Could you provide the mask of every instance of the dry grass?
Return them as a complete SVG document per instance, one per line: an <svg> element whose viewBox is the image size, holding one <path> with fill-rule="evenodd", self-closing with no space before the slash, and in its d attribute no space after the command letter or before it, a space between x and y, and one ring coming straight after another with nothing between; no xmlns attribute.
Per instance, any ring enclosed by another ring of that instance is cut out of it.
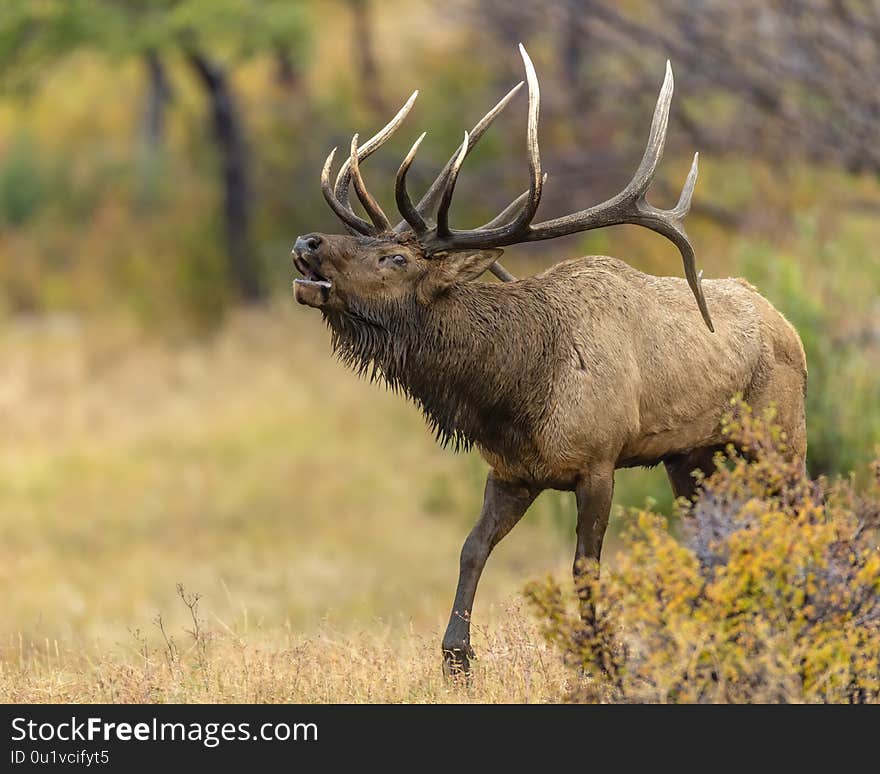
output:
<svg viewBox="0 0 880 774"><path fill-rule="evenodd" d="M207 630L194 640L191 627L171 634L171 648L162 643L147 643L142 632L132 632L128 640L105 652L83 650L69 651L59 644L46 642L41 650L11 643L0 663L0 698L7 702L90 702L153 703L204 702L209 703L300 702L311 703L538 702L557 701L572 690L572 674L543 642L533 622L516 605L492 609L488 628L478 627L473 641L481 654L469 681L448 681L440 671L437 632L421 632L414 626L396 626L377 621L346 634L324 625L308 636L281 630L274 633L230 627L216 619L206 619Z"/></svg>
<svg viewBox="0 0 880 774"><path fill-rule="evenodd" d="M216 337L198 342L146 341L121 324L81 327L71 320L17 322L0 336L3 377L0 386L0 587L3 597L0 701L230 701L263 700L333 701L542 700L554 695L562 676L546 659L524 615L506 610L528 578L546 571L562 572L570 561L571 543L556 526L568 501L548 496L491 558L478 598L475 621L484 623L481 670L468 693L450 692L439 672L439 642L456 580L458 550L479 506L485 465L475 456L455 456L436 447L413 406L359 381L329 357L326 335L317 317L286 306L269 312L237 314ZM212 636L207 679L163 662L161 634L152 621L161 613L168 631L184 643L187 611L174 592L177 582L204 595L202 609ZM151 655L146 663L131 630L139 630Z"/></svg>

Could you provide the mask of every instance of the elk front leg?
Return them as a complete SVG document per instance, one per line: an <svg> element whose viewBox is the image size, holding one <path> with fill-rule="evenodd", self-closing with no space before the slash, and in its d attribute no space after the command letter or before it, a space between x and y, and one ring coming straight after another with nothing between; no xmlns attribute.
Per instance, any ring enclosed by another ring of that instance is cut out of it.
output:
<svg viewBox="0 0 880 774"><path fill-rule="evenodd" d="M539 491L520 484L512 484L499 479L493 471L488 475L480 518L468 536L461 551L459 579L451 616L442 644L446 674L465 673L469 671L469 660L474 655L470 645L470 618L478 581L491 550L515 525L522 517L537 495Z"/></svg>
<svg viewBox="0 0 880 774"><path fill-rule="evenodd" d="M576 586L585 572L593 571L584 560L592 560L599 561L604 537L608 524L614 485L614 467L602 468L597 467L583 475L576 488L576 494L578 514L576 532L577 541L573 571ZM590 616L592 611L590 596L587 589L579 588L582 616Z"/></svg>

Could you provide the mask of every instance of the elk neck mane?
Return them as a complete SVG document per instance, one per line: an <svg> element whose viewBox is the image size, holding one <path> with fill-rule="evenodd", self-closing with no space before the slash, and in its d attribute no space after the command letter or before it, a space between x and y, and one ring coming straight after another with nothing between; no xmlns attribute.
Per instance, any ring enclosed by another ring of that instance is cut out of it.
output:
<svg viewBox="0 0 880 774"><path fill-rule="evenodd" d="M420 407L439 442L459 450L477 446L499 454L514 452L527 458L534 447L534 432L549 395L557 362L556 351L564 339L545 299L518 286L475 282L455 284L431 304L420 303L414 295L405 302L349 301L347 312L325 312L325 319L331 331L333 348L340 360L360 374L407 395ZM525 399L533 394L540 399Z"/></svg>

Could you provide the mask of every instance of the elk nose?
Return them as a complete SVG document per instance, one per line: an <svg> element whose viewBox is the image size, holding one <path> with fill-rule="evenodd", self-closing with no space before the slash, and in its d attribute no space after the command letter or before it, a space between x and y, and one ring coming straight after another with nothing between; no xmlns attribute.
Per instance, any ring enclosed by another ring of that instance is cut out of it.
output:
<svg viewBox="0 0 880 774"><path fill-rule="evenodd" d="M293 251L299 254L310 252L314 252L320 245L322 241L321 237L316 235L297 236Z"/></svg>

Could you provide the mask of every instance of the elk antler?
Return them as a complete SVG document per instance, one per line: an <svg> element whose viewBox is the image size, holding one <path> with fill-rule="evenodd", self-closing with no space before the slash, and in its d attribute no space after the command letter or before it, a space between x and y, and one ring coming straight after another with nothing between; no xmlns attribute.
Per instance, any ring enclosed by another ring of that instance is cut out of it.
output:
<svg viewBox="0 0 880 774"><path fill-rule="evenodd" d="M695 157L675 208L664 210L649 204L646 197L664 149L674 83L671 66L667 60L665 78L658 98L644 155L630 183L617 195L595 206L561 217L533 224L546 176L542 173L537 135L540 97L537 75L525 48L520 44L519 49L525 66L529 97L527 132L527 149L530 177L529 188L487 224L473 230L456 230L449 226L449 211L458 175L465 158L488 127L522 85L518 84L464 136L464 140L416 206L406 190L406 178L424 134L414 144L401 165L396 177L395 198L403 220L392 230L397 233L410 229L427 253L497 248L514 244L542 240L614 225L635 224L650 229L672 241L681 253L686 277L707 328L714 330L701 285L702 272L697 273L694 251L683 226L683 219L688 213L697 176L698 153ZM390 231L390 223L379 205L368 192L359 171L359 162L387 141L408 113L416 96L416 91L388 125L358 149L357 136L353 139L350 157L339 170L334 190L330 187L329 174L335 150L328 157L322 175L322 190L330 206L351 231L372 236ZM348 202L348 189L352 177L359 198L374 225L369 224L354 213ZM505 282L516 279L496 262L490 270ZM433 224L429 214L436 205L437 212Z"/></svg>
<svg viewBox="0 0 880 774"><path fill-rule="evenodd" d="M466 148L463 155L467 156L498 115L506 106L522 86L524 82L519 82L469 131L467 141L455 151L415 208L420 218L426 219L437 205L445 187L453 166L462 151L462 147ZM405 188L405 181L400 179L400 172L405 176L419 143L417 142L408 156L410 162L401 166L397 188ZM400 232L413 227L413 222L409 220L401 209L404 219L395 226L395 231Z"/></svg>
<svg viewBox="0 0 880 774"><path fill-rule="evenodd" d="M543 181L537 137L539 105L539 91L536 73L524 46L519 46L525 67L529 91L529 110L527 134L527 146L530 176L530 189L485 226L472 230L455 230L448 227L448 209L467 143L467 138L445 178L436 227L426 231L423 223L409 223L428 252L463 249L489 249L525 242L543 240L612 225L635 224L648 228L666 237L678 247L683 259L686 276L707 327L714 330L701 287L701 274L696 271L694 250L688 239L682 222L689 209L697 174L696 154L677 205L672 210L662 210L648 203L646 197L664 148L674 81L671 66L667 60L666 74L656 106L644 156L632 180L619 194L593 207L559 218L532 224L540 200ZM398 177L398 188L405 186L405 169ZM406 166L412 163L417 144L407 158ZM404 191L398 198L408 199Z"/></svg>
<svg viewBox="0 0 880 774"><path fill-rule="evenodd" d="M356 165L380 148L393 134L410 112L419 92L416 89L389 123L357 149L355 153L341 165L334 186L330 184L330 170L335 152L335 147L326 160L321 179L322 190L325 200L350 231L366 235L376 235L377 223L375 228L354 213L349 202L349 187L353 176L352 159ZM360 185L366 190L361 178ZM358 191L359 199L362 195ZM360 178L359 171L356 177ZM355 139L352 144L357 144Z"/></svg>
<svg viewBox="0 0 880 774"><path fill-rule="evenodd" d="M322 192L327 203L351 233L374 236L389 231L390 227L379 205L368 192L359 171L359 162L364 160L387 142L409 113L418 95L416 90L390 122L348 157L338 171L335 184L330 184L330 172L337 148L333 149L325 162L321 178ZM416 142L398 171L395 191L398 208L405 218L392 229L396 234L411 229L418 235L429 231L432 226L430 213L436 206L444 190L454 163L463 151L465 157L522 86L520 81L469 131L467 142L454 153L417 205L413 204L406 191L405 177L424 134ZM353 180L358 197L372 220L372 225L358 216L350 207L349 188ZM503 281L515 281L515 277L496 262L489 270Z"/></svg>
<svg viewBox="0 0 880 774"><path fill-rule="evenodd" d="M357 194L365 207L354 170L354 165L367 158L387 142L410 112L419 93L416 89L389 123L367 141L358 147L356 159L352 156L345 160L338 171L335 184L330 185L330 171L336 148L327 158L322 175L322 192L327 203L351 232L367 235L376 235L385 230L384 223L380 226L369 212L376 225L372 225L355 214L350 205L349 188L354 177ZM453 162L460 152L456 151L419 203L411 208L413 212L426 215L435 207L444 187ZM522 81L509 91L471 130L466 155L522 86ZM398 233L411 227L407 220L403 220L393 229ZM411 165L418 142L408 159ZM402 165L401 170L405 177L406 171ZM405 163L406 170L410 165Z"/></svg>

